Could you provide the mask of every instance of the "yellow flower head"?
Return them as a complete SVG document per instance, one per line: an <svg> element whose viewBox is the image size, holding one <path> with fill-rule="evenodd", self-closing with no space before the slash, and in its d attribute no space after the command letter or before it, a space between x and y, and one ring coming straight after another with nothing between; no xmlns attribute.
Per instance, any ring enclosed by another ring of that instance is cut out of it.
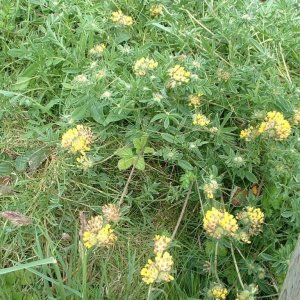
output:
<svg viewBox="0 0 300 300"><path fill-rule="evenodd" d="M125 15L120 9L119 11L113 12L111 18L112 21L117 24L124 26L132 26L133 24L133 18L130 16Z"/></svg>
<svg viewBox="0 0 300 300"><path fill-rule="evenodd" d="M91 129L82 125L77 125L77 127L75 128L69 129L67 132L63 134L61 143L62 147L68 149L69 152L74 153L74 154L78 152L82 154L86 153L85 152L90 150L90 145L92 141L93 136L92 135Z"/></svg>
<svg viewBox="0 0 300 300"><path fill-rule="evenodd" d="M142 279L146 284L151 284L155 282L168 282L174 279L174 277L169 273L172 271L172 267L174 263L173 260L172 256L167 252L161 253L163 252L159 252L156 256L154 261L150 260L148 260L148 262L145 266L141 271Z"/></svg>
<svg viewBox="0 0 300 300"><path fill-rule="evenodd" d="M97 239L96 234L89 231L85 231L83 234L83 241L84 245L87 249L91 248L97 244Z"/></svg>
<svg viewBox="0 0 300 300"><path fill-rule="evenodd" d="M190 95L189 98L189 106L198 107L200 106L201 98L201 96L204 94L199 93L195 95Z"/></svg>
<svg viewBox="0 0 300 300"><path fill-rule="evenodd" d="M151 70L155 69L158 65L158 63L152 59L142 57L142 58L136 61L133 67L133 69L136 75L140 75L142 76L146 74L147 70Z"/></svg>
<svg viewBox="0 0 300 300"><path fill-rule="evenodd" d="M83 235L83 241L86 248L90 248L94 246L110 246L114 244L114 243L117 239L116 234L115 236L114 231L109 224L103 224L103 220L102 216L95 216L97 217L92 217L88 222L84 230Z"/></svg>
<svg viewBox="0 0 300 300"><path fill-rule="evenodd" d="M115 230L111 229L111 225L107 224L97 233L97 244L100 246L109 246L114 244L114 243L117 239L116 235L113 233L114 231Z"/></svg>
<svg viewBox="0 0 300 300"><path fill-rule="evenodd" d="M252 235L257 235L261 230L262 226L264 222L264 214L261 210L260 208L248 207L247 206L246 210L237 214L237 219L241 220L243 224L244 224L250 227L248 229L249 233L247 233L251 236Z"/></svg>
<svg viewBox="0 0 300 300"><path fill-rule="evenodd" d="M91 49L90 49L89 53L92 55L99 56L101 56L104 51L106 48L105 44L102 43L102 44L97 45Z"/></svg>
<svg viewBox="0 0 300 300"><path fill-rule="evenodd" d="M276 140L282 140L287 139L291 132L291 127L290 123L286 120L284 118L283 114L279 112L273 111L269 112L268 112L264 122L261 123L258 129L258 133L261 134L265 133L268 137L273 138Z"/></svg>
<svg viewBox="0 0 300 300"><path fill-rule="evenodd" d="M294 124L297 125L300 123L300 109L299 109L294 112L293 121Z"/></svg>
<svg viewBox="0 0 300 300"><path fill-rule="evenodd" d="M176 82L182 83L186 83L189 82L191 76L191 72L186 71L183 66L177 65L176 64L173 68L169 69L168 73L172 80L173 80Z"/></svg>
<svg viewBox="0 0 300 300"><path fill-rule="evenodd" d="M237 221L234 217L234 216L225 211L220 211L217 209L213 207L212 209L207 211L204 218L203 222L203 226L206 232L211 236L217 239L219 239L223 236L234 236L238 229L238 226Z"/></svg>
<svg viewBox="0 0 300 300"><path fill-rule="evenodd" d="M198 113L193 116L193 125L206 126L210 123L210 121L206 116L201 113Z"/></svg>
<svg viewBox="0 0 300 300"><path fill-rule="evenodd" d="M164 6L161 4L155 4L151 6L150 9L150 15L154 17L157 16L162 15L163 13Z"/></svg>
<svg viewBox="0 0 300 300"><path fill-rule="evenodd" d="M225 300L227 295L228 295L228 290L224 287L221 285L215 285L210 291L209 293L213 299L218 300Z"/></svg>
<svg viewBox="0 0 300 300"><path fill-rule="evenodd" d="M212 180L208 183L204 184L204 185L203 189L205 194L208 199L213 199L214 197L214 195L219 187L219 185L217 181L216 180Z"/></svg>
<svg viewBox="0 0 300 300"><path fill-rule="evenodd" d="M254 130L253 126L251 126L245 129L240 132L240 138L245 140L246 141L250 141L255 135L255 128Z"/></svg>
<svg viewBox="0 0 300 300"><path fill-rule="evenodd" d="M103 206L102 208L102 212L104 217L107 222L111 222L116 223L120 220L120 207L115 204L110 203L108 204Z"/></svg>
<svg viewBox="0 0 300 300"><path fill-rule="evenodd" d="M164 252L168 247L171 241L171 238L169 238L163 235L162 236L158 235L156 235L154 239L154 252L155 254Z"/></svg>

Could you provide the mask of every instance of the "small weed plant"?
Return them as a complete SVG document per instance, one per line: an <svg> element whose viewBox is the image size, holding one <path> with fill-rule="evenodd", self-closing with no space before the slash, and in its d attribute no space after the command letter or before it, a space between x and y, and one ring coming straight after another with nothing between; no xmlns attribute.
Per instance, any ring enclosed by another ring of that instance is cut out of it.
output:
<svg viewBox="0 0 300 300"><path fill-rule="evenodd" d="M296 243L300 222L300 130L300 59L299 52L300 6L297 0L262 1L226 0L102 0L22 0L12 1L0 0L1 50L0 55L1 146L0 157L0 299L131 299L203 299L226 300L277 299L287 271L289 258Z"/></svg>

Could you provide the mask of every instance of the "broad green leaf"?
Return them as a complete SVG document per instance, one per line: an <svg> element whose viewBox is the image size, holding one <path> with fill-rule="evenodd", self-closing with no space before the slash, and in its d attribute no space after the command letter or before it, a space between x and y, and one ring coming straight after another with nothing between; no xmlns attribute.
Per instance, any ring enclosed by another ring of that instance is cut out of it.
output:
<svg viewBox="0 0 300 300"><path fill-rule="evenodd" d="M180 160L179 159L178 164L182 169L189 171L193 170L193 166L188 162L185 160Z"/></svg>
<svg viewBox="0 0 300 300"><path fill-rule="evenodd" d="M98 123L102 125L104 124L105 118L104 112L103 109L105 105L104 104L100 102L96 102L91 105L90 110L91 117Z"/></svg>
<svg viewBox="0 0 300 300"><path fill-rule="evenodd" d="M30 171L34 171L38 169L41 165L47 158L50 152L51 151L47 148L41 148L34 152L29 158L28 163Z"/></svg>
<svg viewBox="0 0 300 300"><path fill-rule="evenodd" d="M10 172L11 174L13 168L12 167L11 163L7 162L1 162L0 165L0 176L10 175Z"/></svg>
<svg viewBox="0 0 300 300"><path fill-rule="evenodd" d="M29 77L20 77L18 78L16 83L12 85L12 90L25 90L28 86L30 82L30 80L33 78Z"/></svg>
<svg viewBox="0 0 300 300"><path fill-rule="evenodd" d="M135 148L137 151L138 152L139 152L145 147L147 143L148 137L149 136L146 135L142 136L143 137L133 139L133 143Z"/></svg>
<svg viewBox="0 0 300 300"><path fill-rule="evenodd" d="M136 157L131 157L127 158L123 158L118 161L118 166L119 170L125 170L129 168L133 165L135 158Z"/></svg>
<svg viewBox="0 0 300 300"><path fill-rule="evenodd" d="M124 148L117 149L114 154L122 158L129 158L133 157L134 153L133 155L133 151L132 149L128 147L124 147Z"/></svg>
<svg viewBox="0 0 300 300"><path fill-rule="evenodd" d="M245 172L245 176L250 182L255 183L259 182L258 181L257 177L252 173L248 171Z"/></svg>
<svg viewBox="0 0 300 300"><path fill-rule="evenodd" d="M136 160L137 157L135 157L135 168L139 170L144 170L145 168L145 162L144 157L141 156Z"/></svg>
<svg viewBox="0 0 300 300"><path fill-rule="evenodd" d="M28 163L28 161L30 156L27 152L27 154L19 156L15 159L15 167L18 172L23 172L27 169Z"/></svg>

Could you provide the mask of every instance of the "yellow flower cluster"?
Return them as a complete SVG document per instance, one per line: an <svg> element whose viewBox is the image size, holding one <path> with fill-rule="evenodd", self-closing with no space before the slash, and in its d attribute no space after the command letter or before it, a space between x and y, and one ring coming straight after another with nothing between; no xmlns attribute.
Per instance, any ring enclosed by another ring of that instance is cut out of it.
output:
<svg viewBox="0 0 300 300"><path fill-rule="evenodd" d="M287 139L291 132L291 126L289 122L284 117L282 113L276 111L272 111L267 113L266 119L262 122L255 128L251 125L249 128L245 129L240 132L240 138L249 141L262 134L264 134L268 137L277 140L282 140ZM295 121L295 115L294 117L294 123ZM300 119L300 112L299 117Z"/></svg>
<svg viewBox="0 0 300 300"><path fill-rule="evenodd" d="M154 239L154 252L155 254L164 252L168 247L171 241L171 239L163 235L156 235Z"/></svg>
<svg viewBox="0 0 300 300"><path fill-rule="evenodd" d="M168 282L173 280L175 278L169 273L172 271L172 267L174 263L173 260L172 256L167 252L159 252L156 256L154 261L153 261L149 259L147 264L145 266L141 271L142 279L146 284L151 284L155 282Z"/></svg>
<svg viewBox="0 0 300 300"><path fill-rule="evenodd" d="M73 80L75 83L83 85L88 83L89 81L87 77L83 74L81 74L76 76L75 76Z"/></svg>
<svg viewBox="0 0 300 300"><path fill-rule="evenodd" d="M86 248L90 248L96 246L110 246L114 244L118 237L114 233L114 231L108 223L112 222L116 223L120 218L119 208L113 204L109 204L102 207L103 216L99 215L90 219L84 229L83 236L83 242Z"/></svg>
<svg viewBox="0 0 300 300"><path fill-rule="evenodd" d="M201 99L201 95L202 96L204 95L201 93L199 93L195 95L190 95L189 98L189 106L198 107L200 106Z"/></svg>
<svg viewBox="0 0 300 300"><path fill-rule="evenodd" d="M208 183L204 184L203 188L204 192L205 193L207 198L209 199L213 199L214 197L214 195L219 187L219 185L217 181L216 180L212 180Z"/></svg>
<svg viewBox="0 0 300 300"><path fill-rule="evenodd" d="M91 160L87 157L86 152L90 150L90 146L93 139L93 135L91 129L82 125L77 125L77 127L69 130L63 134L61 142L62 147L66 149L71 153L75 154L80 152L80 157L76 158L77 166L81 169L86 170L92 167L93 164Z"/></svg>
<svg viewBox="0 0 300 300"><path fill-rule="evenodd" d="M158 63L152 59L142 57L142 58L136 61L133 67L133 69L136 75L140 75L142 76L146 74L147 70L151 70L155 69L158 65Z"/></svg>
<svg viewBox="0 0 300 300"><path fill-rule="evenodd" d="M201 113L198 113L193 116L193 125L206 126L210 123L210 121L206 116Z"/></svg>
<svg viewBox="0 0 300 300"><path fill-rule="evenodd" d="M90 49L89 53L92 55L99 56L101 56L104 51L106 48L105 44L102 43L102 44L97 45L91 49Z"/></svg>
<svg viewBox="0 0 300 300"><path fill-rule="evenodd" d="M261 210L260 208L248 207L247 206L246 211L241 212L237 215L237 219L241 220L244 225L248 226L248 232L249 236L256 235L261 231L262 226L264 222L264 214Z"/></svg>
<svg viewBox="0 0 300 300"><path fill-rule="evenodd" d="M173 80L176 82L182 83L186 83L189 82L191 76L191 72L185 70L184 67L183 67L179 65L175 65L173 68L169 69L168 73L172 80Z"/></svg>
<svg viewBox="0 0 300 300"><path fill-rule="evenodd" d="M268 112L264 122L262 122L258 128L258 134L267 133L269 137L273 138L276 140L283 140L287 138L290 135L291 131L291 127L290 123L286 120L284 118L283 114L279 112L274 111Z"/></svg>
<svg viewBox="0 0 300 300"><path fill-rule="evenodd" d="M221 285L216 285L211 289L209 294L216 300L225 300L227 295L228 295L228 290L224 287Z"/></svg>
<svg viewBox="0 0 300 300"><path fill-rule="evenodd" d="M249 141L254 138L256 130L252 127L254 126L251 126L246 129L242 130L240 133L240 138L245 140L248 141Z"/></svg>
<svg viewBox="0 0 300 300"><path fill-rule="evenodd" d="M219 239L224 236L234 236L238 229L238 226L237 221L234 216L225 211L220 211L217 209L213 207L212 209L207 211L204 218L203 222L203 226L206 232L211 236L217 239Z"/></svg>
<svg viewBox="0 0 300 300"><path fill-rule="evenodd" d="M150 15L154 17L157 16L162 15L163 13L164 6L161 4L155 4L151 6L150 9Z"/></svg>
<svg viewBox="0 0 300 300"><path fill-rule="evenodd" d="M145 266L141 271L142 280L147 284L151 284L155 282L168 282L173 280L175 278L171 274L173 264L174 264L172 256L166 251L171 242L171 239L163 235L156 235L154 238L154 253L156 256L153 262L150 258Z"/></svg>
<svg viewBox="0 0 300 300"><path fill-rule="evenodd" d="M90 128L82 125L77 125L77 127L75 128L70 129L65 133L63 134L61 143L62 147L67 149L72 153L78 153L84 154L85 152L90 150L90 145L92 141L93 136Z"/></svg>
<svg viewBox="0 0 300 300"><path fill-rule="evenodd" d="M293 121L294 124L297 125L300 123L300 109L299 109L294 112Z"/></svg>
<svg viewBox="0 0 300 300"><path fill-rule="evenodd" d="M111 19L113 22L123 26L129 26L133 25L133 18L130 16L125 15L120 9L119 11L113 12L111 18Z"/></svg>

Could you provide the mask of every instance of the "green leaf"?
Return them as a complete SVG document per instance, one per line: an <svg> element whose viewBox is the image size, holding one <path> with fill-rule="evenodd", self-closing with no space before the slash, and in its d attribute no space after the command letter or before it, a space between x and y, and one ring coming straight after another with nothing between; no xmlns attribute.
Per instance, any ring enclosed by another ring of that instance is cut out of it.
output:
<svg viewBox="0 0 300 300"><path fill-rule="evenodd" d="M45 160L47 159L50 152L51 151L47 148L41 148L34 152L29 158L28 163L30 171L34 171L38 169Z"/></svg>
<svg viewBox="0 0 300 300"><path fill-rule="evenodd" d="M12 85L12 90L25 90L28 86L30 82L30 80L33 78L29 77L20 77L18 78L16 83Z"/></svg>
<svg viewBox="0 0 300 300"><path fill-rule="evenodd" d="M12 167L11 163L7 162L1 162L0 165L0 176L10 175L12 171L13 168Z"/></svg>
<svg viewBox="0 0 300 300"><path fill-rule="evenodd" d="M102 125L104 124L105 120L105 116L103 110L103 109L105 105L103 103L97 102L99 103L93 103L90 108L90 113L92 118L98 123Z"/></svg>
<svg viewBox="0 0 300 300"><path fill-rule="evenodd" d="M253 183L257 183L258 181L257 177L252 173L247 171L245 173L246 178L251 182Z"/></svg>
<svg viewBox="0 0 300 300"><path fill-rule="evenodd" d="M142 172L145 168L145 162L144 157L140 156L142 157L139 157L136 161L137 156L136 158L135 156L135 162L136 160L135 165L135 168L139 170L142 170Z"/></svg>
<svg viewBox="0 0 300 300"><path fill-rule="evenodd" d="M119 170L125 170L129 168L133 165L135 158L136 157L131 157L127 158L123 158L118 161L118 166Z"/></svg>
<svg viewBox="0 0 300 300"><path fill-rule="evenodd" d="M148 137L149 136L145 135L140 138L137 138L133 139L133 143L135 148L137 152L139 152L145 147L147 143Z"/></svg>
<svg viewBox="0 0 300 300"><path fill-rule="evenodd" d="M27 154L23 155L17 157L15 161L15 167L18 172L23 172L27 169L28 163L28 161L30 156L27 152Z"/></svg>
<svg viewBox="0 0 300 300"><path fill-rule="evenodd" d="M189 171L193 170L193 166L188 162L185 160L180 160L179 159L178 164L182 169Z"/></svg>
<svg viewBox="0 0 300 300"><path fill-rule="evenodd" d="M115 38L114 40L116 44L121 44L119 43L127 42L131 37L131 35L127 32L120 32Z"/></svg>
<svg viewBox="0 0 300 300"><path fill-rule="evenodd" d="M114 154L122 158L132 158L134 154L133 155L133 151L132 148L126 147L118 149L117 149Z"/></svg>

